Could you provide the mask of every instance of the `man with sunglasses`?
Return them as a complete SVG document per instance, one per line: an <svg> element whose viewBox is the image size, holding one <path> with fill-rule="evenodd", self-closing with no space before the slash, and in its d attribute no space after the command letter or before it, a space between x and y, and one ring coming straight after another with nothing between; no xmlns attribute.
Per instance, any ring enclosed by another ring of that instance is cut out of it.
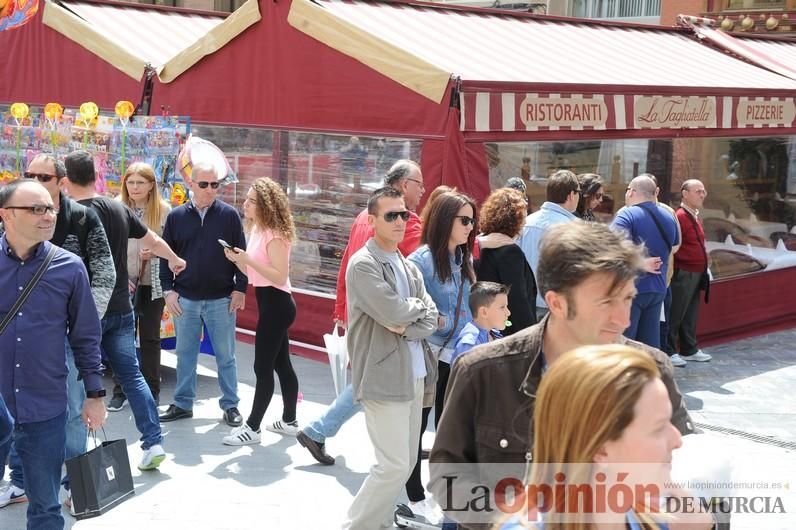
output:
<svg viewBox="0 0 796 530"><path fill-rule="evenodd" d="M49 243L55 230L57 210L47 189L35 181L19 179L0 188L0 213L6 232L0 239L0 303L0 316L12 315L5 330L0 333L0 394L15 422L13 439L21 464L25 470L25 493L30 502L27 512L27 529L60 530L65 527L58 495L66 442L67 400L67 368L64 336L69 340L87 399L82 406L82 419L89 428L100 429L106 416L102 395L100 344L101 332L99 319L95 311L85 266L77 256ZM15 303L40 268L44 273L22 305L12 313ZM45 261L51 256L52 261L47 266Z"/></svg>
<svg viewBox="0 0 796 530"><path fill-rule="evenodd" d="M374 192L368 201L368 218L375 235L352 256L346 271L348 290L348 345L352 368L353 398L363 406L369 435L376 451L376 463L352 502L343 529L368 530L392 526L394 504L417 459L423 398L426 387L433 387L436 379L436 359L424 340L436 330L438 314L435 304L426 291L421 273L416 266L401 255L398 245L404 238L407 221L411 216L399 191L388 186Z"/></svg>
<svg viewBox="0 0 796 530"><path fill-rule="evenodd" d="M548 178L546 190L546 200L541 206L539 210L527 216L525 225L520 238L519 243L538 283L538 265L540 248L542 237L552 226L578 219L575 215L581 192L577 176L570 170L559 170ZM537 294L536 309L537 318L541 319L549 310L540 290Z"/></svg>
<svg viewBox="0 0 796 530"><path fill-rule="evenodd" d="M407 257L419 247L422 228L420 218L415 212L425 190L422 172L418 164L410 160L402 159L393 164L384 179L385 186L398 190L403 197L408 214L403 238L397 248L403 256ZM334 436L345 423L355 414L361 410L361 406L354 402L351 385L348 385L321 417L310 423L297 434L298 442L309 451L318 462L325 465L333 465L336 460L326 452L325 445L326 439ZM336 299L333 318L337 324L345 328L347 320L346 296L347 292L345 275L349 260L353 254L363 247L375 233L370 222L367 207L357 217L352 225L348 242L342 257L338 273Z"/></svg>
<svg viewBox="0 0 796 530"><path fill-rule="evenodd" d="M141 434L143 456L137 468L144 470L156 469L165 458L157 409L153 396L140 371L135 346L135 320L128 287L127 252L129 238L140 239L143 246L151 249L152 253L168 260L168 269L178 275L185 267L187 263L174 253L167 243L148 227L128 208L120 202L97 194L95 186L96 176L93 156L85 150L77 150L66 156L64 162L67 171L66 186L71 197L97 213L105 229L110 245L116 273L116 282L105 314L102 320L102 345L113 370L129 401L138 430Z"/></svg>
<svg viewBox="0 0 796 530"><path fill-rule="evenodd" d="M212 342L222 396L219 402L226 423L232 427L242 425L243 419L238 409L237 372L235 353L236 312L243 309L248 279L224 254L224 248L218 241L223 240L233 248L246 249L246 244L240 215L235 208L218 199L220 179L215 166L195 162L185 182L192 192L192 200L170 211L165 224L163 237L178 253L193 265L176 279L161 267L160 277L167 307L174 317L176 334L177 379L173 402L159 418L162 423L193 417L193 405L196 395L196 371L203 323L207 328Z"/></svg>
<svg viewBox="0 0 796 530"><path fill-rule="evenodd" d="M26 180L37 181L46 189L57 211L54 235L49 242L75 254L82 259L87 270L93 298L100 318L104 315L114 287L116 275L105 231L96 212L66 197L60 189L66 172L63 162L48 154L38 154L29 164L23 176ZM71 349L67 339L66 344L67 363L69 370L67 382L67 395L66 460L86 451L86 428L81 417L84 394L83 384L79 380ZM0 446L0 462L5 462L8 455L12 485L0 494L0 508L12 504L26 501L23 472L17 453L9 442Z"/></svg>

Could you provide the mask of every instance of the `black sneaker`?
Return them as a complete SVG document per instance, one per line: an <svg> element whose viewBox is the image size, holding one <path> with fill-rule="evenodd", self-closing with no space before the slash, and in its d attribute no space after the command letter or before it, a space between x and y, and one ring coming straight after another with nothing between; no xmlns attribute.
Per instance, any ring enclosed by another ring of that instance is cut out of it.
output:
<svg viewBox="0 0 796 530"><path fill-rule="evenodd" d="M192 410L188 410L180 408L173 404L171 404L165 412L159 415L159 421L162 423L169 422L185 418L192 418L193 416Z"/></svg>
<svg viewBox="0 0 796 530"><path fill-rule="evenodd" d="M224 411L223 420L230 426L235 427L240 426L243 422L242 416L239 411L236 407L232 407Z"/></svg>
<svg viewBox="0 0 796 530"><path fill-rule="evenodd" d="M108 403L106 407L108 411L112 412L121 411L124 407L126 400L126 396L122 395L114 395Z"/></svg>
<svg viewBox="0 0 796 530"><path fill-rule="evenodd" d="M299 431L296 436L298 441L301 446L305 447L318 462L325 465L334 465L335 459L328 454L325 449L325 444L317 442L306 435L303 431Z"/></svg>

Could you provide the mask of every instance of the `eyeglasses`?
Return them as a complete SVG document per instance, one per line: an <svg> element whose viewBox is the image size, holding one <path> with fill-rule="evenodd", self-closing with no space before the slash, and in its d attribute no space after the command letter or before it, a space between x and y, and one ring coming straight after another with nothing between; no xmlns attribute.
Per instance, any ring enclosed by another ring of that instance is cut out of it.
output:
<svg viewBox="0 0 796 530"><path fill-rule="evenodd" d="M56 175L46 174L41 174L26 172L22 175L26 179L35 179L42 183L50 182L54 178L56 178Z"/></svg>
<svg viewBox="0 0 796 530"><path fill-rule="evenodd" d="M411 178L407 178L407 180L417 183L420 188L425 189L424 182L420 180Z"/></svg>
<svg viewBox="0 0 796 530"><path fill-rule="evenodd" d="M56 214L60 211L53 206L47 205L33 205L31 206L5 206L4 208L8 209L25 210L32 213L37 216L42 216L48 213Z"/></svg>
<svg viewBox="0 0 796 530"><path fill-rule="evenodd" d="M626 192L632 192L636 191L636 190L630 187L627 187L626 190Z"/></svg>
<svg viewBox="0 0 796 530"><path fill-rule="evenodd" d="M128 180L127 182L126 180L126 185L130 187L142 187L147 185L150 184L150 181L136 181Z"/></svg>
<svg viewBox="0 0 796 530"><path fill-rule="evenodd" d="M197 186L201 189L205 189L209 186L214 190L219 188L220 184L220 183L216 181L217 182L198 181L200 182L196 182Z"/></svg>
<svg viewBox="0 0 796 530"><path fill-rule="evenodd" d="M596 200L602 200L604 196L604 193L602 192L598 192L593 195L593 198Z"/></svg>
<svg viewBox="0 0 796 530"><path fill-rule="evenodd" d="M410 212L406 210L402 211L394 211L386 212L383 217L387 222L391 223L396 221L399 217L405 222L409 220L410 216Z"/></svg>
<svg viewBox="0 0 796 530"><path fill-rule="evenodd" d="M459 219L462 225L466 227L472 224L474 225L476 220L474 218L467 216L454 216Z"/></svg>

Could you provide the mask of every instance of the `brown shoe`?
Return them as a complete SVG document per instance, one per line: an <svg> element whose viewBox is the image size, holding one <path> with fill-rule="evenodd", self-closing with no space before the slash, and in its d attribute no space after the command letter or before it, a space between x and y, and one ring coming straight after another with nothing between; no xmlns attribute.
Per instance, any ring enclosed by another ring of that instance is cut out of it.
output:
<svg viewBox="0 0 796 530"><path fill-rule="evenodd" d="M303 431L299 431L296 436L300 445L306 448L318 462L324 465L334 465L335 459L326 452L324 443L319 443L307 436Z"/></svg>

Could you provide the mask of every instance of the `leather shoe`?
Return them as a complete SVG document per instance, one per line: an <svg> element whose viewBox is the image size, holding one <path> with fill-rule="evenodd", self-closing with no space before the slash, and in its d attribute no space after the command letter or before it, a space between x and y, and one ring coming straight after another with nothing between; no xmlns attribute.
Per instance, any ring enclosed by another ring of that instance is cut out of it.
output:
<svg viewBox="0 0 796 530"><path fill-rule="evenodd" d="M243 421L242 416L239 411L236 407L232 407L224 411L223 418L226 423L230 426L235 427L242 425Z"/></svg>
<svg viewBox="0 0 796 530"><path fill-rule="evenodd" d="M173 404L170 404L166 411L159 415L159 421L163 423L165 422L169 422L185 418L192 418L193 414L192 410L188 410L180 408Z"/></svg>
<svg viewBox="0 0 796 530"><path fill-rule="evenodd" d="M306 435L303 431L299 431L296 436L298 441L301 446L305 447L318 462L325 465L334 465L335 459L328 454L325 449L325 444L317 442Z"/></svg>

